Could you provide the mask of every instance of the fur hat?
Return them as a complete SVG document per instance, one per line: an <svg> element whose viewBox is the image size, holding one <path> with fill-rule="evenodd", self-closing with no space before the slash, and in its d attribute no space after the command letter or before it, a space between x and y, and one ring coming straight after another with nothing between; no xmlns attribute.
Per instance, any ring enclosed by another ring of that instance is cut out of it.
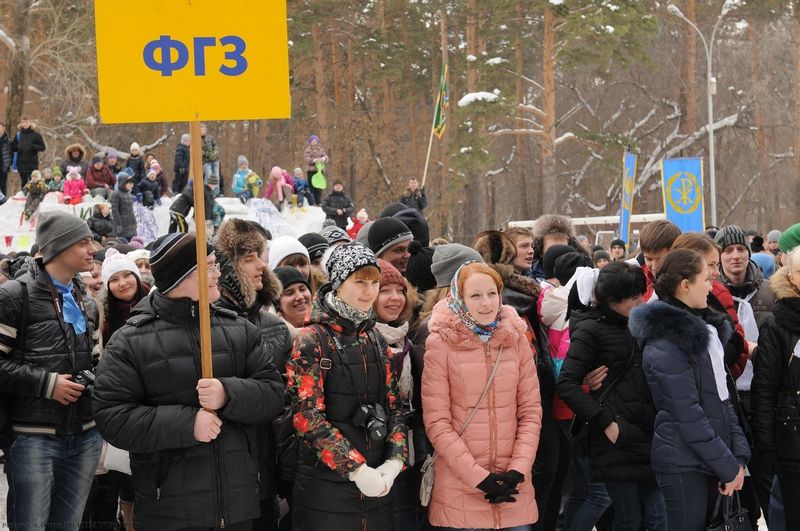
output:
<svg viewBox="0 0 800 531"><path fill-rule="evenodd" d="M215 245L216 249L235 261L239 260L245 255L252 252L261 257L265 251L266 245L266 235L264 229L255 222L245 220L236 218L228 218L221 226L217 234L215 241Z"/></svg>
<svg viewBox="0 0 800 531"><path fill-rule="evenodd" d="M573 223L568 217L554 214L546 214L539 217L535 222L533 228L534 240L541 240L546 236L552 234L565 234L571 239L576 239L576 235Z"/></svg>
<svg viewBox="0 0 800 531"><path fill-rule="evenodd" d="M473 246L487 264L493 264L497 263L506 264L511 264L516 256L516 249L514 241L506 234L500 231L494 230L488 230L480 233Z"/></svg>

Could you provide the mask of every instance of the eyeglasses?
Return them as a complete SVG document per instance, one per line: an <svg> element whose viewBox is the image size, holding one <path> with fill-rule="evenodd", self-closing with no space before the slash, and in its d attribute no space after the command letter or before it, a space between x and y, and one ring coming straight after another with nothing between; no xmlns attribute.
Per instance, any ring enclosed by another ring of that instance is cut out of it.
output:
<svg viewBox="0 0 800 531"><path fill-rule="evenodd" d="M210 266L207 267L207 270L208 274L212 274L216 272L220 272L220 265L216 263L214 265Z"/></svg>

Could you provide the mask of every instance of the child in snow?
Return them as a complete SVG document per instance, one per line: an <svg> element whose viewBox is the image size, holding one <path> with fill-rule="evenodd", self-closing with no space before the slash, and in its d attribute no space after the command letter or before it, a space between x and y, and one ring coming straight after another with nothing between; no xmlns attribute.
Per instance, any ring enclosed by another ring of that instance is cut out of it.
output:
<svg viewBox="0 0 800 531"><path fill-rule="evenodd" d="M23 187L27 197L23 213L23 216L26 221L30 219L38 207L47 191L47 187L39 170L34 170L28 183Z"/></svg>
<svg viewBox="0 0 800 531"><path fill-rule="evenodd" d="M63 197L64 204L74 205L79 204L83 201L83 195L88 194L89 192L83 179L80 173L80 166L68 166L68 170L66 180L63 184L64 199Z"/></svg>
<svg viewBox="0 0 800 531"><path fill-rule="evenodd" d="M129 168L133 170L132 177L134 184L135 184L145 177L145 168L144 161L142 157L139 144L135 142L133 142L130 147L130 156L127 162L126 168Z"/></svg>
<svg viewBox="0 0 800 531"><path fill-rule="evenodd" d="M303 206L303 199L305 198L309 206L316 206L316 201L306 174L299 166L294 169L293 183L298 205Z"/></svg>
<svg viewBox="0 0 800 531"><path fill-rule="evenodd" d="M157 172L155 168L151 168L147 173L146 178L139 182L136 194L136 200L142 202L143 206L152 209L156 204L160 205L161 190L158 182L157 181Z"/></svg>
<svg viewBox="0 0 800 531"><path fill-rule="evenodd" d="M137 229L136 221L133 209L133 205L134 199L131 192L135 184L125 171L117 175L118 189L112 193L110 200L112 211L112 218L114 222L114 232L116 236L125 238L126 242L136 235Z"/></svg>
<svg viewBox="0 0 800 531"><path fill-rule="evenodd" d="M261 180L249 167L249 163L247 159L244 155L240 155L237 160L238 170L233 174L232 189L234 195L238 197L242 203L246 203L248 199L256 196L262 184Z"/></svg>
<svg viewBox="0 0 800 531"><path fill-rule="evenodd" d="M92 162L86 172L86 180L87 186L93 196L99 196L104 199L108 197L113 190L116 183L116 178L109 168L106 166L103 158L99 156L94 156Z"/></svg>
<svg viewBox="0 0 800 531"><path fill-rule="evenodd" d="M271 170L269 176L269 180L265 192L264 197L270 200L276 208L281 212L284 202L289 200L292 196L293 192L293 186L291 176L278 166L274 166Z"/></svg>
<svg viewBox="0 0 800 531"><path fill-rule="evenodd" d="M168 195L168 187L167 178L162 169L158 161L154 157L150 163L147 170L146 175L150 169L155 170L156 174L156 178L155 179L159 187L159 193L153 197L158 200L162 195Z"/></svg>
<svg viewBox="0 0 800 531"><path fill-rule="evenodd" d="M114 223L111 214L110 205L107 203L99 203L94 208L93 216L88 221L88 226L92 233L94 240L103 243L105 239L110 238L114 236Z"/></svg>
<svg viewBox="0 0 800 531"><path fill-rule="evenodd" d="M50 179L46 180L46 184L49 192L63 192L63 176L59 166L57 166L52 169L52 175Z"/></svg>
<svg viewBox="0 0 800 531"><path fill-rule="evenodd" d="M354 240L356 240L358 233L369 220L366 210L362 208L358 212L355 217L351 218L354 224L346 231L349 236Z"/></svg>

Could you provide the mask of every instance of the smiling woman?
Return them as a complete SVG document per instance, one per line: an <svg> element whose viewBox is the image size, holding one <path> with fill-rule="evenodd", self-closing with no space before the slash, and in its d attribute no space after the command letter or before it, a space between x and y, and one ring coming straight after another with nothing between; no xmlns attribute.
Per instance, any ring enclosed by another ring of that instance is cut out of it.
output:
<svg viewBox="0 0 800 531"><path fill-rule="evenodd" d="M141 282L138 268L132 260L125 255L112 248L107 251L102 266L102 273L103 287L98 295L98 304L100 308L100 327L103 346L107 343L113 333L123 325L130 316L132 308L148 293L150 287Z"/></svg>

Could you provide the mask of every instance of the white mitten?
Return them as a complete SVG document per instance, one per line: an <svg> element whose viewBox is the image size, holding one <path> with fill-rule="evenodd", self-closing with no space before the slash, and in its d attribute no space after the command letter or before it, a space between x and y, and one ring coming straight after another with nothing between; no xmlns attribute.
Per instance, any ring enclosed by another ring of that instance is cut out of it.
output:
<svg viewBox="0 0 800 531"><path fill-rule="evenodd" d="M387 491L390 491L396 478L402 470L403 464L401 460L397 459L389 459L375 469L381 474L381 475L385 482Z"/></svg>
<svg viewBox="0 0 800 531"><path fill-rule="evenodd" d="M368 497L380 497L388 494L389 490L383 477L377 469L372 468L365 464L363 464L348 475L349 479L354 482L361 492Z"/></svg>

